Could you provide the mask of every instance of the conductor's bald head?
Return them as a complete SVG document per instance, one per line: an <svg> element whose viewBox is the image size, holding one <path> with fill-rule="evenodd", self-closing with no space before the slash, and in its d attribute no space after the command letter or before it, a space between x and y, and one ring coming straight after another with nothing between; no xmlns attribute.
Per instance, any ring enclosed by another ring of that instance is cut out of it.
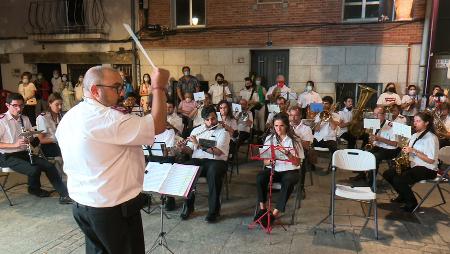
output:
<svg viewBox="0 0 450 254"><path fill-rule="evenodd" d="M120 75L119 71L113 68L104 66L96 66L91 68L86 72L83 83L84 87L83 89L85 96L96 100L102 104L106 106L112 106L117 104L118 100L122 94L123 90L123 81Z"/></svg>

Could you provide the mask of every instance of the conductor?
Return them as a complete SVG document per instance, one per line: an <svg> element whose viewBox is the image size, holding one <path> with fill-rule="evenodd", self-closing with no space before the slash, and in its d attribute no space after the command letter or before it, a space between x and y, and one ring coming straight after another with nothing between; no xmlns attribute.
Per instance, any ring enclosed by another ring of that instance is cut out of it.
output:
<svg viewBox="0 0 450 254"><path fill-rule="evenodd" d="M64 116L57 129L56 136L59 143L64 161L64 170L68 177L67 182L70 197L74 200L73 215L80 228L85 233L86 253L145 253L145 248L142 221L140 211L143 204L143 200L140 195L143 187L145 164L142 145L152 145L155 135L162 133L166 128L166 100L165 91L169 75L168 71L155 68L152 77L152 90L153 98L151 114L141 117L131 114L125 114L116 109L116 105L123 92L124 86L123 81L118 71L112 68L103 66L96 66L91 68L86 72L83 84L84 100L74 107Z"/></svg>

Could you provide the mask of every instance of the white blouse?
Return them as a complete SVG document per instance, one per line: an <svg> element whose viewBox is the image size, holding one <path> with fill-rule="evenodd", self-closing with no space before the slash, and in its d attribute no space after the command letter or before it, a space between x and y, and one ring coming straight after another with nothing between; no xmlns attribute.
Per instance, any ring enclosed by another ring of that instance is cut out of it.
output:
<svg viewBox="0 0 450 254"><path fill-rule="evenodd" d="M430 164L426 162L421 159L416 155L410 152L409 159L412 167L418 166L422 166L432 170L437 170L438 160L439 147L439 143L438 139L436 135L430 132L429 132L414 144L413 148L425 154L429 159L434 159L434 163ZM421 133L417 133L413 134L409 142L409 146L412 146L415 140L420 136Z"/></svg>
<svg viewBox="0 0 450 254"><path fill-rule="evenodd" d="M291 154L301 159L304 159L304 152L301 144L301 140L299 138L296 140L298 145L294 147L292 140L289 136L286 136L280 143L276 140L276 136L274 135L269 135L265 140L263 149L268 149L270 145L276 145L284 147L285 149L290 151ZM280 172L281 172L300 169L301 165L295 166L292 162L280 160L276 160L275 163L275 171ZM276 152L277 156L284 157L285 155L280 152L280 153Z"/></svg>

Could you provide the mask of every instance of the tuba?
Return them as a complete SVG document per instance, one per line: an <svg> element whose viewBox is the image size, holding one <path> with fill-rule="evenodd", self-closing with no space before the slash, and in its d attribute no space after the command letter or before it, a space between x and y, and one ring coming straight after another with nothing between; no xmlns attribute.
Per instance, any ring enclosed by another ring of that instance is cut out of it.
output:
<svg viewBox="0 0 450 254"><path fill-rule="evenodd" d="M433 119L433 123L436 134L439 139L443 139L445 138L444 133L448 132L447 131L445 125L446 124L442 121L440 113L439 114L436 107L432 109L425 109L425 113L426 112L432 115Z"/></svg>
<svg viewBox="0 0 450 254"><path fill-rule="evenodd" d="M357 104L355 108L356 109L352 111L352 120L349 125L348 130L351 135L356 136L360 136L364 133L363 126L363 112L365 108L366 105L370 99L377 91L374 89L366 86L360 85L358 85L361 90L359 100L358 98Z"/></svg>

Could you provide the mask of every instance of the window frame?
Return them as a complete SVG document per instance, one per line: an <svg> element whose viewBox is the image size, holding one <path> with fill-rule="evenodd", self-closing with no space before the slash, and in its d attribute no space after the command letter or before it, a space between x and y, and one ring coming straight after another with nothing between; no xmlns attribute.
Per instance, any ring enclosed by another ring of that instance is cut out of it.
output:
<svg viewBox="0 0 450 254"><path fill-rule="evenodd" d="M193 25L192 22L192 8L193 10L192 1L194 0L189 0L189 25L178 25L177 23L177 19L176 15L177 11L177 7L176 0L173 0L172 2L173 6L173 10L172 12L174 24L174 28L177 29L184 29L189 28L187 29L205 28L207 23L207 0L204 0L205 5L204 12L205 20L205 24L201 24Z"/></svg>
<svg viewBox="0 0 450 254"><path fill-rule="evenodd" d="M367 18L365 17L366 13L366 9L367 5L376 5L380 8L381 1L380 0L371 2L367 2L367 0L360 0L360 2L353 2L347 3L346 0L343 0L342 11L342 18L343 22L348 23L354 23L377 22L379 17ZM345 19L345 7L348 6L362 6L361 14L361 18L355 18Z"/></svg>

